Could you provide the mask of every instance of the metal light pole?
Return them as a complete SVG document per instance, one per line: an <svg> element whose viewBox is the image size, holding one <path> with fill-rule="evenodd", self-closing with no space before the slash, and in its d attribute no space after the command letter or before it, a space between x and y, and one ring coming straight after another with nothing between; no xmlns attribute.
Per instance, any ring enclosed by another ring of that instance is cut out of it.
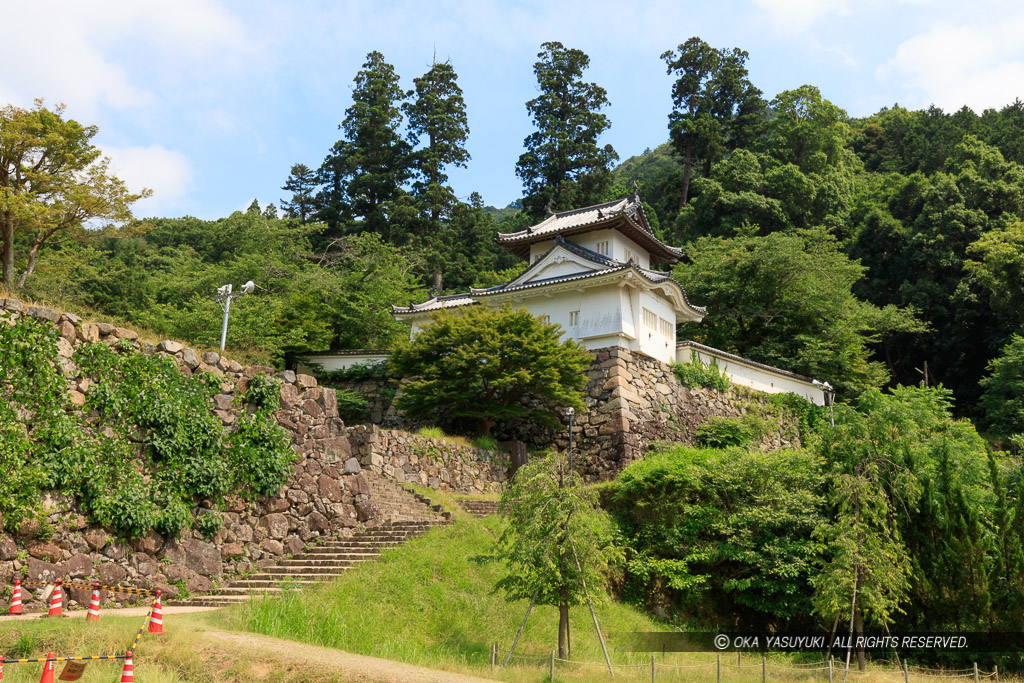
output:
<svg viewBox="0 0 1024 683"><path fill-rule="evenodd" d="M569 431L568 466L571 475L573 468L572 458L573 456L573 435L574 409L573 407L568 407L566 411L569 419Z"/></svg>
<svg viewBox="0 0 1024 683"><path fill-rule="evenodd" d="M251 293L255 287L255 283L251 280L242 285L240 291L236 293L232 293L232 285L228 284L217 289L217 295L213 298L220 303L224 312L220 346L221 351L225 349L226 338L231 301L236 298Z"/></svg>

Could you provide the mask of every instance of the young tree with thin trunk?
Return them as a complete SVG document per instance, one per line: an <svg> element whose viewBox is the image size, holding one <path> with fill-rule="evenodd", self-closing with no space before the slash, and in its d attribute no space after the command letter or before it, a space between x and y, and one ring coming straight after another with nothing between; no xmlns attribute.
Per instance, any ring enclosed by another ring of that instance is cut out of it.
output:
<svg viewBox="0 0 1024 683"><path fill-rule="evenodd" d="M569 471L560 455L551 453L520 468L502 496L501 509L508 519L508 525L500 538L495 559L503 561L508 569L507 575L496 584L496 588L504 592L509 601L529 600L531 605L551 605L557 607L559 615L558 656L563 659L570 657L569 620L570 608L606 599L606 572L608 565L619 557L619 550L613 546L612 524L599 507L595 490L583 486L579 474Z"/></svg>
<svg viewBox="0 0 1024 683"><path fill-rule="evenodd" d="M0 110L0 272L4 285L22 287L35 268L39 253L45 246L52 246L83 230L89 220L128 222L132 217L130 205L151 193L148 189L134 195L110 170L110 162L91 141L98 131L97 126L87 126L63 117L64 108L62 104L51 110L43 106L42 100L37 100L32 109L25 109L9 105ZM27 245L24 270L16 278L15 257L15 238L20 235L19 243Z"/></svg>
<svg viewBox="0 0 1024 683"><path fill-rule="evenodd" d="M610 165L619 158L611 145L599 146L597 140L611 125L606 115L599 112L609 105L605 90L594 83L583 82L583 73L589 66L589 57L581 50L565 48L560 42L545 42L534 68L541 94L526 104L537 130L524 140L526 151L516 163L516 174L522 179L525 193L523 208L534 219L542 219L547 211L558 211L596 204L604 199L604 193L612 184Z"/></svg>

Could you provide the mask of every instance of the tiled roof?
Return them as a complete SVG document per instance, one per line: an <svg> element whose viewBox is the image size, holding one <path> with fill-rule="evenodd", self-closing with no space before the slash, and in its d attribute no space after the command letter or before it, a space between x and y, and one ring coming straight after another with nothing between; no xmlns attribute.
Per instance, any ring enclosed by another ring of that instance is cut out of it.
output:
<svg viewBox="0 0 1024 683"><path fill-rule="evenodd" d="M663 243L653 233L643 212L642 203L637 192L632 196L588 207L552 214L539 224L514 233L497 233L497 242L513 252L522 255L531 243L550 239L559 234L573 234L609 226L614 223L616 227L625 228L625 233L650 251L653 260L659 261L675 261L684 254L681 250Z"/></svg>
<svg viewBox="0 0 1024 683"><path fill-rule="evenodd" d="M392 305L392 314L407 314L427 312L433 312L439 310L459 307L479 303L467 294L454 294L435 297L421 304L410 303L409 307L401 307Z"/></svg>

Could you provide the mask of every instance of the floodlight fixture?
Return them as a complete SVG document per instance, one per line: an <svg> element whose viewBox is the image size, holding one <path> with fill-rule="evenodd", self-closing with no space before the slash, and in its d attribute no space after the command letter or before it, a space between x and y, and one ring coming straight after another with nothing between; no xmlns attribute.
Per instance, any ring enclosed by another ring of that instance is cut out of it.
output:
<svg viewBox="0 0 1024 683"><path fill-rule="evenodd" d="M251 280L243 284L239 291L233 294L233 284L227 284L216 289L216 294L213 298L220 303L224 312L220 348L223 352L225 348L227 328L231 301L236 298L251 293L255 287L255 283Z"/></svg>

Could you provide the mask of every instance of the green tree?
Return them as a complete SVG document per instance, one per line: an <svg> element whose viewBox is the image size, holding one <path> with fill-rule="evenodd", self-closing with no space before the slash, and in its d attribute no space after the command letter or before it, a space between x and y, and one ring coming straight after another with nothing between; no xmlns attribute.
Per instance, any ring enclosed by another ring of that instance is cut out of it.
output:
<svg viewBox="0 0 1024 683"><path fill-rule="evenodd" d="M594 83L583 82L583 73L589 66L590 58L579 49L568 49L558 42L545 42L534 66L541 94L525 104L536 128L524 141L525 151L516 163L516 174L523 180L524 190L523 209L533 219L542 219L547 210L560 211L598 203L611 183L610 164L619 157L610 145L599 147L597 140L611 125L606 115L599 113L609 104L605 90Z"/></svg>
<svg viewBox="0 0 1024 683"><path fill-rule="evenodd" d="M1015 334L997 357L991 360L988 365L989 374L980 381L983 391L980 402L983 413L983 424L997 437L1007 439L1016 434L1024 434L1024 337Z"/></svg>
<svg viewBox="0 0 1024 683"><path fill-rule="evenodd" d="M408 94L400 88L399 77L381 53L372 50L355 78L352 95L353 103L346 111L346 116L339 128L344 131L345 137L334 144L319 171L322 189L317 198L321 205L318 218L328 223L334 235L346 232L376 232L389 241L400 242L405 238L405 184L412 174L411 147L399 134L403 119L401 106Z"/></svg>
<svg viewBox="0 0 1024 683"><path fill-rule="evenodd" d="M288 177L281 189L293 193L290 200L281 199L281 207L288 218L297 218L303 223L310 221L317 211L316 193L318 184L316 173L305 165L300 163L292 166Z"/></svg>
<svg viewBox="0 0 1024 683"><path fill-rule="evenodd" d="M810 608L810 579L816 572L822 544L812 536L815 529L827 523L823 494L825 479L820 461L812 451L785 449L769 452L736 448L723 450L664 445L630 466L616 479L610 506L631 549L627 557L625 592L630 599L672 608L674 617L691 619L708 628L730 627L755 628L797 626L806 623Z"/></svg>
<svg viewBox="0 0 1024 683"><path fill-rule="evenodd" d="M460 204L453 190L447 183L448 178L445 171L448 166L465 167L470 157L465 147L469 131L462 91L457 82L457 76L450 62L439 63L435 61L430 70L420 78L414 79L414 99L402 107L409 118L409 140L415 146L426 138L425 145L414 152L417 177L413 184L413 192L422 206L422 226L417 230L430 270L433 289L441 293L444 272L451 264L445 257L446 245L459 237L448 233L451 229L450 224Z"/></svg>
<svg viewBox="0 0 1024 683"><path fill-rule="evenodd" d="M25 109L9 105L0 110L0 268L3 282L8 288L15 285L16 236L21 235L17 242L27 245L24 268L17 278L17 287L23 287L35 268L40 250L45 246L52 246L84 230L84 224L92 219L126 223L131 217L130 206L139 199L150 195L149 189L133 195L124 183L110 172L109 162L91 142L99 128L63 118L64 106L60 105L51 110L44 107L41 100L37 100L32 109Z"/></svg>
<svg viewBox="0 0 1024 683"><path fill-rule="evenodd" d="M509 571L495 586L504 593L509 601L530 600L532 604L557 606L559 612L558 651L560 658L568 658L571 654L568 642L569 611L571 607L606 599L606 569L619 555L613 544L612 526L606 516L599 511L596 490L583 486L578 473L568 471L557 454L550 454L534 460L518 470L511 483L502 494L501 509L508 519L508 525L499 540L495 559L504 561Z"/></svg>
<svg viewBox="0 0 1024 683"><path fill-rule="evenodd" d="M682 159L684 170L678 208L686 206L694 165L699 161L703 162L706 176L712 163L720 159L724 151L747 142L763 108L760 91L749 82L745 65L749 54L738 49L714 49L696 36L678 46L678 52L670 50L661 55L667 66L667 73L678 77L672 88L673 111L669 115L670 136L676 152Z"/></svg>
<svg viewBox="0 0 1024 683"><path fill-rule="evenodd" d="M865 269L842 252L838 241L821 228L772 233L762 238L743 233L733 238L700 238L688 248L689 262L677 265L672 273L687 291L699 293L712 314L702 324L684 323L680 334L757 360L833 383L845 397L856 395L869 387L882 385L888 377L884 364L872 359L869 347L895 331L917 332L923 328L910 314L891 305L881 309L857 299L850 289L863 277Z"/></svg>
<svg viewBox="0 0 1024 683"><path fill-rule="evenodd" d="M429 326L412 340L395 347L390 360L398 374L412 379L398 399L399 406L412 417L477 419L479 435L489 435L494 421L512 418L535 419L547 425L557 425L559 412L570 405L578 410L584 409L580 391L585 381L582 371L591 363L591 356L573 340L558 341L562 331L559 326L544 324L524 309L494 309L480 305L470 307L459 313L439 312ZM540 407L531 399L539 399Z"/></svg>

